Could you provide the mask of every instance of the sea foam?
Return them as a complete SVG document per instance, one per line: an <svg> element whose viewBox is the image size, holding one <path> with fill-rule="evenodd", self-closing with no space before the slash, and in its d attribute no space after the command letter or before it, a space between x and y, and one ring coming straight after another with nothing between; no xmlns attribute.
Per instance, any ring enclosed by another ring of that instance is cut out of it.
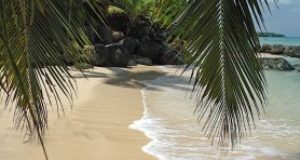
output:
<svg viewBox="0 0 300 160"><path fill-rule="evenodd" d="M281 159L291 159L284 148L283 144L277 144L287 141L297 141L300 137L298 128L293 128L286 119L272 119L268 118L259 122L256 129L251 137L246 138L242 143L235 151L231 151L225 156L216 146L212 146L210 142L202 132L198 124L196 124L195 119L192 114L194 103L189 97L191 87L188 82L188 77L175 78L172 74L174 73L174 67L158 67L163 71L168 73L168 75L152 80L143 82L146 87L140 90L144 109L143 116L140 120L134 121L129 127L143 132L150 140L148 144L142 147L143 151L162 160L216 160L220 159L229 160L253 160L259 158L273 159L271 158Z"/></svg>

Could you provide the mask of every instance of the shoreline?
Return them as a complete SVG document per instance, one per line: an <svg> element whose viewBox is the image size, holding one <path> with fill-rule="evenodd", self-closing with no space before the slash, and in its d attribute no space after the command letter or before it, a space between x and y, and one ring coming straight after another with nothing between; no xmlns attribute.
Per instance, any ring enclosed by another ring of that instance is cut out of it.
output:
<svg viewBox="0 0 300 160"><path fill-rule="evenodd" d="M83 78L78 71L71 71L72 75L76 78L78 89L78 97L74 102L72 110L64 99L65 115L58 117L56 113L56 108L49 108L49 128L46 133L45 138L45 143L48 153L50 159L61 160L80 160L85 159L96 160L100 159L115 160L133 160L137 159L148 160L157 160L159 159L143 151L141 148L152 141L145 133L129 127L134 121L137 121L143 117L144 108L142 102L141 91L144 86L142 81L155 79L166 74L155 67L138 66L131 69L123 68L96 68L85 71L88 79ZM23 138L19 131L15 131L12 119L12 113L7 110L0 110L0 125L3 127L0 131L0 149L1 159L14 160L21 160L44 159L41 147L36 143L22 143Z"/></svg>
<svg viewBox="0 0 300 160"><path fill-rule="evenodd" d="M149 133L148 134L147 130L143 129L143 127L141 127L145 121L147 121L148 116L147 114L148 110L146 100L145 90L146 91L148 87L146 85L145 87L140 89L140 92L142 100L143 108L143 113L141 118L140 116L140 119L133 121L129 126L129 128L143 133L145 137L147 137L149 140L149 142L143 146L141 147L144 153L151 155L157 158L157 160L163 160L163 158L159 155L152 152L147 148L150 147L153 142L154 144L157 140L156 138Z"/></svg>

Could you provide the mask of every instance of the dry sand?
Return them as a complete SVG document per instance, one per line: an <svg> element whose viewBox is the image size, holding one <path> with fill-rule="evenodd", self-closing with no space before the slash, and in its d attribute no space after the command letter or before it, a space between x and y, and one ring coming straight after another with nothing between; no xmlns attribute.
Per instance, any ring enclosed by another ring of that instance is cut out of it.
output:
<svg viewBox="0 0 300 160"><path fill-rule="evenodd" d="M95 68L86 72L89 79L82 78L82 75L78 72L72 70L72 74L76 77L79 91L79 96L74 102L72 111L65 101L65 115L58 118L55 108L49 111L49 128L45 136L45 141L50 160L154 160L156 158L143 152L141 147L147 144L148 140L143 133L127 128L132 122L141 118L143 110L140 89L144 85L139 81L156 78L165 74L152 67L139 66L131 69L105 68ZM15 130L12 120L12 113L7 110L3 111L3 105L0 112L0 160L43 160L44 158L41 147L35 143L23 143L23 138L21 132Z"/></svg>

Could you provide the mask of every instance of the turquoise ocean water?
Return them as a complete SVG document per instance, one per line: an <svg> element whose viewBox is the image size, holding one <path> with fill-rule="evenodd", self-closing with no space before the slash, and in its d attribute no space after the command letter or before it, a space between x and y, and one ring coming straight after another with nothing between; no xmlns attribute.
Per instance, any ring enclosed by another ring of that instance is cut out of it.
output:
<svg viewBox="0 0 300 160"><path fill-rule="evenodd" d="M265 110L265 114L262 114L260 121L257 121L257 127L249 137L245 138L236 150L225 153L210 143L203 133L193 114L193 110L195 106L194 100L190 98L191 87L189 81L190 69L183 76L179 77L175 67L158 67L168 74L155 80L145 82L146 87L141 90L144 107L144 116L139 120L135 122L129 127L143 131L152 141L142 148L144 151L157 157L161 160L300 160L300 72L296 71L287 71L289 72L266 70L265 73L268 85L268 102ZM287 60L293 64L300 64L300 59L286 57ZM278 41L274 39L272 41L277 43ZM287 45L297 44L294 42Z"/></svg>
<svg viewBox="0 0 300 160"><path fill-rule="evenodd" d="M300 45L300 37L261 37L260 39L260 43L263 44L272 44L270 45L277 44L290 45L294 46L296 45Z"/></svg>

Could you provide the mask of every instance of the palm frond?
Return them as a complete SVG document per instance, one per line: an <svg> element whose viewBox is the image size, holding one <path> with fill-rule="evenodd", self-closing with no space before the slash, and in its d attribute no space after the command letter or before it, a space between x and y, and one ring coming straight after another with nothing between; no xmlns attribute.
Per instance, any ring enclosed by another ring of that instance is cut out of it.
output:
<svg viewBox="0 0 300 160"><path fill-rule="evenodd" d="M62 106L61 99L63 95L71 102L76 89L74 85L74 81L70 77L66 63L65 64L66 57L72 58L80 56L84 45L90 43L84 32L84 26L85 18L83 15L83 3L75 0L66 1L54 0L2 0L0 6L0 65L1 89L6 92L8 101L11 101L15 109L14 119L17 128L24 129L29 137L26 138L32 139L36 134L43 147L46 158L48 158L42 138L47 126L47 114L48 110L46 103L52 104L52 98L53 96L59 114L59 106Z"/></svg>
<svg viewBox="0 0 300 160"><path fill-rule="evenodd" d="M265 78L258 57L256 48L260 45L253 21L255 18L259 25L263 24L263 20L262 11L263 3L267 4L267 1L257 0L191 0L181 16L178 20L179 26L177 31L177 35L188 42L187 45L189 67L193 65L194 71L191 77L194 81L194 88L198 96L197 105L195 112L198 116L199 122L204 122L203 129L213 142L218 138L219 146L226 146L230 145L234 148L247 134L255 120L256 116L259 117L265 102Z"/></svg>

